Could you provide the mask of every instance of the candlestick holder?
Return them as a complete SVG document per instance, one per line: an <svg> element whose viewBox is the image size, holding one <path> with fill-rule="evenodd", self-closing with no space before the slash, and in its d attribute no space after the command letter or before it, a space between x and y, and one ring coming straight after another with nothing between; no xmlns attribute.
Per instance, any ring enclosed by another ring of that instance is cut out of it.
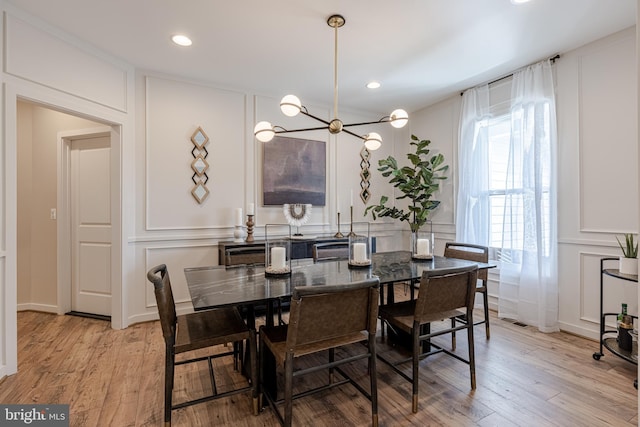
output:
<svg viewBox="0 0 640 427"><path fill-rule="evenodd" d="M355 237L356 235L353 230L353 206L350 206L350 231L348 235L350 237Z"/></svg>
<svg viewBox="0 0 640 427"><path fill-rule="evenodd" d="M340 231L340 212L338 212L337 215L337 222L338 230L336 234L333 236L336 238L343 238L344 236Z"/></svg>
<svg viewBox="0 0 640 427"><path fill-rule="evenodd" d="M246 223L247 229L247 236L245 241L250 243L255 241L254 240L253 233L254 220L253 222L254 215L248 214L247 217L248 218Z"/></svg>
<svg viewBox="0 0 640 427"><path fill-rule="evenodd" d="M361 222L356 223L359 233L355 233L349 235L349 257L348 266L358 268L367 268L371 266L371 248L369 234L369 222Z"/></svg>
<svg viewBox="0 0 640 427"><path fill-rule="evenodd" d="M424 260L433 260L434 244L434 235L431 221L429 221L419 230L412 233L411 242L412 259L419 261Z"/></svg>
<svg viewBox="0 0 640 427"><path fill-rule="evenodd" d="M291 226L287 224L265 224L265 258L266 262L265 269L265 276L279 276L291 274Z"/></svg>
<svg viewBox="0 0 640 427"><path fill-rule="evenodd" d="M234 242L242 242L244 241L245 233L244 229L242 225L237 225L235 226L234 235Z"/></svg>

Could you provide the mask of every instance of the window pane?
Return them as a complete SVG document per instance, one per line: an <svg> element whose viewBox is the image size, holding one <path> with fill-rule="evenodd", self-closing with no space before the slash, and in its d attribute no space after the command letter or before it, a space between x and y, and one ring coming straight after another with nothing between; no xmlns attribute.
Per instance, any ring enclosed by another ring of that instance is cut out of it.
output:
<svg viewBox="0 0 640 427"><path fill-rule="evenodd" d="M490 218L490 247L498 249L499 259L510 260L519 259L524 244L525 198L523 167L522 161L524 150L532 148L520 146L525 139L521 134L523 130L518 127L523 121L517 120L511 121L511 115L507 114L489 120L488 127L489 151L489 188L487 194L489 200ZM543 220L541 226L545 254L549 251L548 243L550 239L549 197L550 167L550 154L548 150L548 144L542 144L539 158L542 162L543 175L542 180L541 206L543 214ZM512 139L512 126L514 134ZM544 115L549 115L547 110Z"/></svg>

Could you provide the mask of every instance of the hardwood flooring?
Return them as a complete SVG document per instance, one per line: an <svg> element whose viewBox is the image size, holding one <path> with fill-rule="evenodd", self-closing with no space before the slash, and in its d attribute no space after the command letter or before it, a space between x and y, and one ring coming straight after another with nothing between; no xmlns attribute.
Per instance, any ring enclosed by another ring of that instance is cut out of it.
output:
<svg viewBox="0 0 640 427"><path fill-rule="evenodd" d="M607 352L599 362L591 357L598 346L596 342L564 333L543 334L530 327L524 327L496 318L494 313L491 320L491 340L485 340L484 326L475 326L477 389L471 392L468 366L443 354L432 356L421 362L419 414L411 414L411 385L382 363L378 363L379 419L381 426L638 426L637 392L633 386L637 367ZM94 319L21 311L18 315L18 349L19 373L0 381L0 403L69 403L71 426L162 426L164 347L159 322L136 324L124 330L112 330L108 322ZM349 385L295 401L294 406L294 426L365 426L370 424L370 403ZM253 417L249 396L241 394L229 398L181 409L173 413L173 426L275 426L278 422L269 407ZM207 387L208 377L205 363L201 371L178 367L174 397L179 400L199 387ZM222 377L217 381L220 387L243 380L228 361L219 366ZM353 365L353 372L362 376L362 385L367 385L366 361ZM379 337L379 353L390 351L385 338ZM458 351L466 353L465 336L459 334Z"/></svg>

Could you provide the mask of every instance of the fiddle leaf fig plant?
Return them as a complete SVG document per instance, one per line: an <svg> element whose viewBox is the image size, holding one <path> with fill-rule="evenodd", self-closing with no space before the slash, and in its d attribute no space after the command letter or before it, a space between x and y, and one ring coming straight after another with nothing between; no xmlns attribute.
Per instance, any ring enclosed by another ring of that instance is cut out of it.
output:
<svg viewBox="0 0 640 427"><path fill-rule="evenodd" d="M389 217L408 222L412 232L416 232L427 222L430 212L439 206L440 202L432 199L433 194L439 189L439 182L446 179L445 173L449 166L444 164L445 157L441 154L431 155L429 147L431 140L420 140L416 135L411 135L410 145L414 147L414 152L406 154L411 166L400 167L394 157L390 156L378 161L380 171L384 177L389 178L389 182L402 193L396 200L409 199L410 203L406 210L393 206L388 206L389 197L383 195L377 205L368 206L363 214L371 213L374 220L378 217Z"/></svg>
<svg viewBox="0 0 640 427"><path fill-rule="evenodd" d="M634 243L634 235L629 233L624 235L625 237L625 241L624 245L616 235L616 238L625 258L637 258L638 252L638 243Z"/></svg>

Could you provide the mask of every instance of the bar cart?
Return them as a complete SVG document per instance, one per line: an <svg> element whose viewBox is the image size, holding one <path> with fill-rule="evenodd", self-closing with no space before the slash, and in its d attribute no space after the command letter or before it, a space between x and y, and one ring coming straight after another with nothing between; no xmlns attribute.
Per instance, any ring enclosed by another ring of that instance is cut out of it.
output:
<svg viewBox="0 0 640 427"><path fill-rule="evenodd" d="M618 313L603 313L604 289L604 276L608 276L637 283L638 281L638 275L631 275L622 273L616 268L605 268L607 263L611 261L619 261L618 257L607 257L600 260L600 322L599 351L593 353L593 359L598 360L604 356L603 347L619 357L627 361L636 365L638 364L638 343L636 339L633 340L631 350L626 350L620 347L618 343L618 333L617 329L606 328L606 320L612 318L617 318ZM635 324L637 320L638 316L631 316ZM634 386L637 390L637 378L634 382Z"/></svg>

